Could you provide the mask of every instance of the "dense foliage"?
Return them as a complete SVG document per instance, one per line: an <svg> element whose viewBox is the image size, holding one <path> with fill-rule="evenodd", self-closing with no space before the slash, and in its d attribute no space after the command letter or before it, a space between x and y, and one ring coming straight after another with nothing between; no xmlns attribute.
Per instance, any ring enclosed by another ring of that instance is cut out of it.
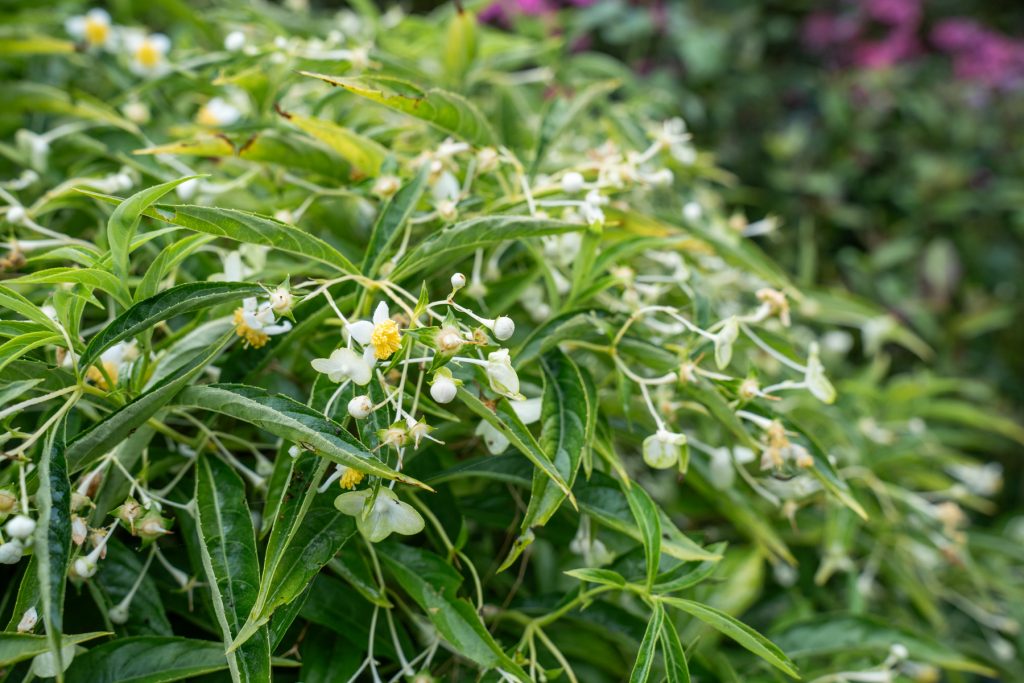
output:
<svg viewBox="0 0 1024 683"><path fill-rule="evenodd" d="M883 307L793 278L755 243L774 223L746 220L722 190L731 179L695 143L672 98L616 60L558 39L478 25L473 13L446 6L425 17L368 5L335 13L224 3L194 14L167 0L102 10L69 4L5 8L0 202L5 233L0 296L0 440L1 676L10 681L345 680L930 680L1012 676L1020 667L1022 527L972 529L971 516L992 513L1001 475L985 453L1024 440L1023 428L985 408L993 399L985 384L917 372L891 376L887 349L927 355L927 343ZM868 360L849 354L854 330Z"/></svg>

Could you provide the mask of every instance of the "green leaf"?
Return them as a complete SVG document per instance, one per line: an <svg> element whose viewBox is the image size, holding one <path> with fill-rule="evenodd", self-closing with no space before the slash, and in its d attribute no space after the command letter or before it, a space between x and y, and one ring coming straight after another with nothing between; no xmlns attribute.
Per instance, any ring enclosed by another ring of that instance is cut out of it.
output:
<svg viewBox="0 0 1024 683"><path fill-rule="evenodd" d="M690 683L690 676L685 651L682 645L677 629L670 618L665 618L662 625L661 640L667 683Z"/></svg>
<svg viewBox="0 0 1024 683"><path fill-rule="evenodd" d="M318 412L285 396L272 394L261 388L234 384L216 384L190 387L180 394L176 403L217 412L255 425L290 442L307 445L328 460L374 475L431 490L427 485L394 470L375 458L353 437L339 425Z"/></svg>
<svg viewBox="0 0 1024 683"><path fill-rule="evenodd" d="M11 339L0 345L0 370L36 348L59 342L63 339L61 335L47 331L36 331L27 333Z"/></svg>
<svg viewBox="0 0 1024 683"><path fill-rule="evenodd" d="M116 446L169 402L188 384L197 376L204 367L213 361L235 336L229 333L208 348L201 349L189 362L154 385L147 391L131 402L126 404L89 429L79 434L68 444L67 457L70 472L77 472Z"/></svg>
<svg viewBox="0 0 1024 683"><path fill-rule="evenodd" d="M377 546L382 563L399 584L425 613L454 651L488 670L498 667L526 681L530 679L521 668L509 658L494 640L469 602L455 595L462 578L441 558L427 551L395 543L385 543Z"/></svg>
<svg viewBox="0 0 1024 683"><path fill-rule="evenodd" d="M605 99L621 85L617 79L592 83L574 96L571 101L563 97L552 97L541 119L539 131L530 169L530 176L536 174L551 145L562 137L566 130L593 104L598 100Z"/></svg>
<svg viewBox="0 0 1024 683"><path fill-rule="evenodd" d="M21 315L29 320L39 324L55 333L59 333L58 327L41 309L24 297L16 292L4 286L0 285L0 307L3 307Z"/></svg>
<svg viewBox="0 0 1024 683"><path fill-rule="evenodd" d="M665 617L664 608L658 603L654 603L652 614L639 647L634 665L629 679L630 683L646 683L650 677L656 657L656 650Z"/></svg>
<svg viewBox="0 0 1024 683"><path fill-rule="evenodd" d="M422 241L401 260L389 277L395 281L400 281L428 268L443 266L445 270L450 270L457 260L481 248L492 246L505 241L516 240L581 231L585 226L553 220L511 215L491 215L467 220L445 228Z"/></svg>
<svg viewBox="0 0 1024 683"><path fill-rule="evenodd" d="M0 55L7 57L12 57L28 55L72 54L75 50L75 44L69 41L41 35L13 38L5 37L0 39Z"/></svg>
<svg viewBox="0 0 1024 683"><path fill-rule="evenodd" d="M627 583L626 579L617 572L610 570L598 568L581 568L565 571L565 574L582 581L617 587L625 587Z"/></svg>
<svg viewBox="0 0 1024 683"><path fill-rule="evenodd" d="M99 289L111 295L120 304L125 307L130 305L131 300L126 287L122 279L106 271L95 268L81 268L59 267L34 272L23 276L6 281L6 285L55 284L81 284L91 289Z"/></svg>
<svg viewBox="0 0 1024 683"><path fill-rule="evenodd" d="M257 284L220 282L196 282L178 285L137 303L121 314L90 340L80 360L81 367L90 367L106 349L123 340L131 338L158 323L180 315L191 313L226 302L262 295L265 290Z"/></svg>
<svg viewBox="0 0 1024 683"><path fill-rule="evenodd" d="M363 175L374 177L379 174L383 163L389 153L387 149L374 140L345 127L325 120L288 113L284 115L287 120L306 133L320 140L348 162Z"/></svg>
<svg viewBox="0 0 1024 683"><path fill-rule="evenodd" d="M47 652L50 647L47 636L7 632L0 632L0 668L6 668L17 663ZM107 632L91 632L82 634L66 635L62 636L62 645L77 644L105 636L111 635Z"/></svg>
<svg viewBox="0 0 1024 683"><path fill-rule="evenodd" d="M227 647L234 640L256 600L259 582L259 566L254 531L242 480L232 468L215 457L200 455L196 465L196 517L203 563L213 597L214 609ZM233 681L271 681L269 631L264 627L239 648L226 654Z"/></svg>
<svg viewBox="0 0 1024 683"><path fill-rule="evenodd" d="M643 488L635 482L629 485L623 484L624 492L631 511L640 531L645 554L646 574L646 589L651 590L658 572L661 552L661 526L658 507Z"/></svg>
<svg viewBox="0 0 1024 683"><path fill-rule="evenodd" d="M126 282L129 271L129 255L131 243L144 211L161 198L176 187L200 176L188 176L145 189L123 200L112 213L107 224L106 235L113 259L114 273Z"/></svg>
<svg viewBox="0 0 1024 683"><path fill-rule="evenodd" d="M71 490L62 437L55 436L63 431L63 422L58 423L48 437L39 464L39 484L35 499L38 510L34 549L41 606L40 615L45 626L50 652L56 661L57 681L63 681L62 652L63 642L60 636L63 630L63 619L66 578L71 555Z"/></svg>
<svg viewBox="0 0 1024 683"><path fill-rule="evenodd" d="M216 642L175 637L143 636L118 639L95 648L77 656L67 674L67 683L167 683L172 681L187 680L227 668L228 664L221 645Z"/></svg>
<svg viewBox="0 0 1024 683"><path fill-rule="evenodd" d="M507 400L501 398L497 405L497 412L492 410L469 391L460 387L457 395L469 409L504 435L506 439L557 485L576 508L576 500L568 485L540 447L536 440L509 405Z"/></svg>
<svg viewBox="0 0 1024 683"><path fill-rule="evenodd" d="M684 611L729 637L745 648L793 678L799 678L796 666L779 647L756 631L729 615L705 604L679 598L662 597L658 599L665 604Z"/></svg>
<svg viewBox="0 0 1024 683"><path fill-rule="evenodd" d="M156 294L162 281L172 269L197 250L214 240L214 236L202 234L195 234L186 237L165 247L147 269L142 279L135 290L134 301L139 302Z"/></svg>
<svg viewBox="0 0 1024 683"><path fill-rule="evenodd" d="M424 191L429 174L429 165L424 164L414 179L405 185L386 203L374 225L362 265L363 272L369 277L375 277L379 269L384 262L389 247L393 244L401 229L410 218Z"/></svg>
<svg viewBox="0 0 1024 683"><path fill-rule="evenodd" d="M372 77L352 78L336 77L300 70L300 74L321 80L333 86L341 87L350 92L422 120L444 132L478 146L496 145L496 136L484 115L470 102L459 95L436 88L424 90L409 82L389 77Z"/></svg>

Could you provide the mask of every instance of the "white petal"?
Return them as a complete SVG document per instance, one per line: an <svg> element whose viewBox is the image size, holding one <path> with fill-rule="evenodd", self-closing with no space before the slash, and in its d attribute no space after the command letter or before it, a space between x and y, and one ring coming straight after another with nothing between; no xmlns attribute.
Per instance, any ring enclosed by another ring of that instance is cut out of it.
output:
<svg viewBox="0 0 1024 683"><path fill-rule="evenodd" d="M400 534L407 535L417 534L424 529L424 521L421 515L412 506L397 500L386 501L388 511L392 530Z"/></svg>
<svg viewBox="0 0 1024 683"><path fill-rule="evenodd" d="M336 363L330 358L318 358L311 361L311 365L318 373L329 374L339 372L339 369Z"/></svg>
<svg viewBox="0 0 1024 683"><path fill-rule="evenodd" d="M343 493L335 498L334 505L338 510L344 514L355 516L360 516L366 501L367 497L372 492L368 489Z"/></svg>
<svg viewBox="0 0 1024 683"><path fill-rule="evenodd" d="M375 310L372 318L374 326L375 325L379 324L389 319L389 310L386 302L382 301L378 305Z"/></svg>
<svg viewBox="0 0 1024 683"><path fill-rule="evenodd" d="M373 332L374 324L368 321L361 320L348 325L348 330L351 337L364 346L369 344Z"/></svg>
<svg viewBox="0 0 1024 683"><path fill-rule="evenodd" d="M349 367L349 375L354 383L360 386L364 386L368 384L372 377L372 365L367 363L365 359L361 358L357 358Z"/></svg>
<svg viewBox="0 0 1024 683"><path fill-rule="evenodd" d="M513 410L524 424L531 424L540 421L542 404L542 399L538 397L529 399L522 401L517 401L510 404Z"/></svg>
<svg viewBox="0 0 1024 683"><path fill-rule="evenodd" d="M475 433L482 438L488 451L493 455L499 455L505 452L510 443L505 436L486 421L481 421L478 425Z"/></svg>
<svg viewBox="0 0 1024 683"><path fill-rule="evenodd" d="M160 53L165 55L170 50L171 42L169 38L163 34L157 33L151 35L149 38L153 45Z"/></svg>
<svg viewBox="0 0 1024 683"><path fill-rule="evenodd" d="M108 12L101 8L93 8L87 13L87 17L95 21L108 25L111 23L111 18Z"/></svg>
<svg viewBox="0 0 1024 683"><path fill-rule="evenodd" d="M84 37L86 16L76 16L67 20L65 24L65 28L68 34L77 39L80 39Z"/></svg>

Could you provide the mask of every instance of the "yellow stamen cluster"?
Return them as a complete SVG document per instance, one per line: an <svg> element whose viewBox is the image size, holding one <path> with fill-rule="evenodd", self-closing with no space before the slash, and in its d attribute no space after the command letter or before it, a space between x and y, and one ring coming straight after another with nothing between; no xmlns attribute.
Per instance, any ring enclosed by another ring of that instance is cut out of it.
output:
<svg viewBox="0 0 1024 683"><path fill-rule="evenodd" d="M358 470L349 467L341 477L339 482L342 489L353 489L365 478L365 474Z"/></svg>
<svg viewBox="0 0 1024 683"><path fill-rule="evenodd" d="M196 118L198 123L205 126L218 126L219 121L211 107L204 105L199 111Z"/></svg>
<svg viewBox="0 0 1024 683"><path fill-rule="evenodd" d="M109 376L112 382L116 384L118 377L118 369L117 365L106 360L103 364L103 368L106 374L96 366L90 366L86 372L87 379L92 381L99 389L106 390L109 388L106 377Z"/></svg>
<svg viewBox="0 0 1024 683"><path fill-rule="evenodd" d="M147 68L151 68L157 66L161 59L161 53L151 40L144 40L138 47L135 53L135 57L139 64Z"/></svg>
<svg viewBox="0 0 1024 683"><path fill-rule="evenodd" d="M766 430L767 442L766 453L775 467L781 467L784 461L782 455L784 451L790 447L790 442L786 434L784 427L780 421L774 420Z"/></svg>
<svg viewBox="0 0 1024 683"><path fill-rule="evenodd" d="M386 320L375 325L371 335L370 343L374 348L376 358L380 360L384 360L390 357L393 353L399 349L401 343L399 330L397 324L392 320Z"/></svg>
<svg viewBox="0 0 1024 683"><path fill-rule="evenodd" d="M87 42L91 45L101 45L106 43L110 30L109 24L105 22L91 17L86 17L84 24L84 35Z"/></svg>
<svg viewBox="0 0 1024 683"><path fill-rule="evenodd" d="M253 329L245 323L244 308L237 308L234 313L233 320L235 327L235 333L240 337L244 338L246 345L250 346L257 349L263 347L269 340L269 335L262 331Z"/></svg>

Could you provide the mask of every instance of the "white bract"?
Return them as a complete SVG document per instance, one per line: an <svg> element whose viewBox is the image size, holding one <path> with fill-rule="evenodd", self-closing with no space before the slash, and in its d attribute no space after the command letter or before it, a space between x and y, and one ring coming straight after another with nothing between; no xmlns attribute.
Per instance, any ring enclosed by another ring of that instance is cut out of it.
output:
<svg viewBox="0 0 1024 683"><path fill-rule="evenodd" d="M355 517L357 528L370 543L378 543L394 533L409 535L417 534L424 529L424 519L412 506L400 501L393 490L386 488L380 488L369 512L364 511L368 500L373 494L372 488L340 494L335 500L334 505L342 513Z"/></svg>
<svg viewBox="0 0 1024 683"><path fill-rule="evenodd" d="M519 392L520 384L518 376L511 363L508 349L501 349L494 352L489 353L486 368L487 375L491 389L501 395L516 400L520 400L524 398Z"/></svg>
<svg viewBox="0 0 1024 683"><path fill-rule="evenodd" d="M478 425L474 433L483 440L489 452L493 455L498 455L504 452L510 443L504 434L488 422L483 419ZM535 423L541 418L542 398L531 398L523 400L512 402L511 407L524 426Z"/></svg>

